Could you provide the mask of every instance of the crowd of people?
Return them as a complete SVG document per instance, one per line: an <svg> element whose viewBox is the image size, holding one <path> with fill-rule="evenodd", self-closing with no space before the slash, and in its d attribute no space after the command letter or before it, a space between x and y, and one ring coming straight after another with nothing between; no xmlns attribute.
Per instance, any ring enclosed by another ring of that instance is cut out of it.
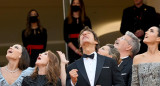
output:
<svg viewBox="0 0 160 86"><path fill-rule="evenodd" d="M7 51L6 58L8 62L4 67L0 67L0 86L160 86L160 53L159 49L160 37L160 29L156 17L156 12L154 8L144 4L142 0L134 0L134 6L124 9L121 24L120 31L123 35L115 40L114 44L107 44L101 47L99 46L100 42L97 35L92 29L90 20L87 16L85 12L85 8L83 0L72 0L70 7L69 13L64 22L64 39L67 44L68 48L68 59L67 61L66 56L62 51L57 51L58 56L48 49L46 52L47 40L47 30L41 26L38 12L34 9L30 10L27 17L27 21L26 28L22 32L22 37L23 45L16 44L10 47Z"/></svg>

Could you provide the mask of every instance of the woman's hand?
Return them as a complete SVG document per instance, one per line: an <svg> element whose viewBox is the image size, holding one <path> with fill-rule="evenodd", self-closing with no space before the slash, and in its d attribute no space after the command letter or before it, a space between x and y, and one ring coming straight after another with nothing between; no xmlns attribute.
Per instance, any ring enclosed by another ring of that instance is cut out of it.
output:
<svg viewBox="0 0 160 86"><path fill-rule="evenodd" d="M82 56L82 54L79 49L76 49L75 52L77 54L81 56Z"/></svg>
<svg viewBox="0 0 160 86"><path fill-rule="evenodd" d="M60 51L57 51L58 54L61 60L61 64L68 64L69 62L70 61L66 60L65 54Z"/></svg>

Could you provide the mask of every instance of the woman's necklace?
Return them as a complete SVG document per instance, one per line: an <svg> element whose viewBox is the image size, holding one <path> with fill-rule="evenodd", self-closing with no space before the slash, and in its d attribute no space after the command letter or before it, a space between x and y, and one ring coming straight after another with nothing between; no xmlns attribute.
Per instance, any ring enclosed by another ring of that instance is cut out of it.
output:
<svg viewBox="0 0 160 86"><path fill-rule="evenodd" d="M18 68L12 71L8 69L8 65L7 67L6 65L5 70L11 73L14 73L18 71L20 69Z"/></svg>

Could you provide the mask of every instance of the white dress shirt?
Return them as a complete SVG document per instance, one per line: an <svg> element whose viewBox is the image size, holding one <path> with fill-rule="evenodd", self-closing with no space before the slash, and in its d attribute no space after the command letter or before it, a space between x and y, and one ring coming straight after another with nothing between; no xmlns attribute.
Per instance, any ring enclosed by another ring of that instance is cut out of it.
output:
<svg viewBox="0 0 160 86"><path fill-rule="evenodd" d="M85 69L89 80L91 86L94 86L95 77L97 62L97 54L98 53L94 52L90 54L92 54L94 53L94 58L93 59L89 58L83 58L84 64ZM72 82L71 80L71 85L74 86Z"/></svg>
<svg viewBox="0 0 160 86"><path fill-rule="evenodd" d="M91 86L94 86L95 76L96 71L97 59L97 53L96 52L91 53L93 54L94 53L94 58L93 59L89 58L83 58L84 64L88 78Z"/></svg>

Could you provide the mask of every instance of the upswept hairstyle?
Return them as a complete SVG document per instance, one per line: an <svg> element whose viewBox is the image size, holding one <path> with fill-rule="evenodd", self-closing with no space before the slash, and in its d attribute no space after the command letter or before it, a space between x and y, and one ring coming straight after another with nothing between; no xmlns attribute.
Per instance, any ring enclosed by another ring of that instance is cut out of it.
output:
<svg viewBox="0 0 160 86"><path fill-rule="evenodd" d="M80 16L82 24L85 22L86 12L85 13L85 8L83 0L79 0L80 4ZM73 14L72 5L74 0L72 0L69 11L68 16L68 22L70 25L73 21L72 18Z"/></svg>
<svg viewBox="0 0 160 86"><path fill-rule="evenodd" d="M151 26L157 28L158 30L158 37L160 37L160 25L159 27L155 26Z"/></svg>
<svg viewBox="0 0 160 86"><path fill-rule="evenodd" d="M92 33L94 37L94 40L98 42L98 44L96 44L95 49L97 53L100 46L99 45L100 42L96 33L91 29L87 26L85 26L84 29L82 29L80 33L78 38L79 48L83 54L83 50L80 46L80 38L81 34L85 31L88 31Z"/></svg>
<svg viewBox="0 0 160 86"><path fill-rule="evenodd" d="M60 75L60 58L58 57L53 53L49 50L48 51L47 50L48 54L49 61L47 65L46 72L46 77L48 81L47 83L50 84L51 83L55 86L56 86L57 83ZM35 79L37 77L38 73L38 67L36 66L33 74L31 75L32 79Z"/></svg>
<svg viewBox="0 0 160 86"><path fill-rule="evenodd" d="M38 11L34 9L32 9L28 12L27 17L27 21L26 26L25 35L26 37L31 34L31 29L32 31L31 24L29 21L30 21L31 13L33 11L35 11L37 14L38 20L37 25L38 23L38 28L39 26L41 33L43 30L43 28L40 23L40 20Z"/></svg>
<svg viewBox="0 0 160 86"><path fill-rule="evenodd" d="M18 67L20 70L24 70L28 68L30 63L30 58L28 52L25 47L22 46L22 54L20 59L19 60Z"/></svg>

